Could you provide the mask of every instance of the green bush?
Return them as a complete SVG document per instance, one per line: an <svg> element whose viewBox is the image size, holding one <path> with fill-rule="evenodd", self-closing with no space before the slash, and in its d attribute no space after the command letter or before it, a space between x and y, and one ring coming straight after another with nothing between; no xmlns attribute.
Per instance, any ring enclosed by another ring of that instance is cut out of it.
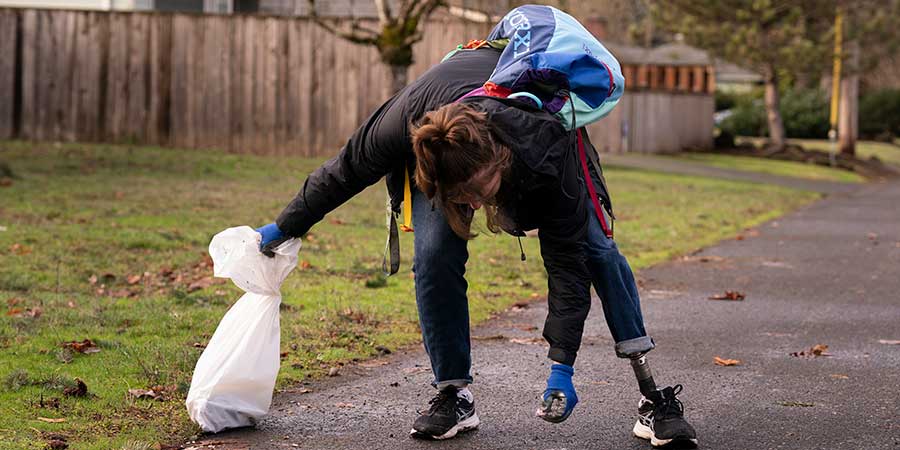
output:
<svg viewBox="0 0 900 450"><path fill-rule="evenodd" d="M859 111L859 127L860 137L880 140L885 139L889 140L894 137L900 136L900 89L883 89L865 94L860 98Z"/></svg>
<svg viewBox="0 0 900 450"><path fill-rule="evenodd" d="M790 138L826 138L829 127L828 119L829 109L828 101L823 92L817 89L804 90L796 89L782 93L780 106L786 134ZM732 114L721 123L722 130L738 136L768 136L768 127L764 102L760 93L752 93L734 96L734 105L731 109Z"/></svg>
<svg viewBox="0 0 900 450"><path fill-rule="evenodd" d="M740 94L729 92L721 91L717 90L714 95L715 105L715 111L720 111L727 110L732 108L736 105L737 99Z"/></svg>
<svg viewBox="0 0 900 450"><path fill-rule="evenodd" d="M754 95L746 94L734 96L734 105L731 109L731 115L724 119L720 126L722 131L737 136L761 136L766 134L767 129L765 111L764 105L762 99Z"/></svg>
<svg viewBox="0 0 900 450"><path fill-rule="evenodd" d="M787 138L813 138L817 139L826 138L830 127L829 122L829 101L821 90L817 89L799 90L786 91L781 100L781 112Z"/></svg>

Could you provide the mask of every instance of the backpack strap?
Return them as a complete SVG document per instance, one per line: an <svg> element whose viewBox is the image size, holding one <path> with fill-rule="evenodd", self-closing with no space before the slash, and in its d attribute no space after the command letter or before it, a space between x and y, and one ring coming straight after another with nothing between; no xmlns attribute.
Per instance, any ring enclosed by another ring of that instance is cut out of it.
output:
<svg viewBox="0 0 900 450"><path fill-rule="evenodd" d="M613 238L613 231L611 221L607 218L605 208L600 204L588 166L588 159L584 144L582 137L581 129L576 129L577 139L577 145L581 164L591 201L593 203L594 209L605 235L609 238Z"/></svg>

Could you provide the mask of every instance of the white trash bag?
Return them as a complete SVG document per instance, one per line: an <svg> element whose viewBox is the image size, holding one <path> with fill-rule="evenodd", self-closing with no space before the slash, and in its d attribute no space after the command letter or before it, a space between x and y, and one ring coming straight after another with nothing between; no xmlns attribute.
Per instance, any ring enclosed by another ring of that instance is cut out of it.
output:
<svg viewBox="0 0 900 450"><path fill-rule="evenodd" d="M280 337L279 308L281 301L280 286L297 263L297 254L301 246L301 239L291 239L278 247L272 259L259 252L260 234L248 226L228 228L214 236L208 249L214 264L214 276L228 278L246 292L226 313L197 363L186 402L190 418L208 432L218 432L224 429L253 425L268 412L280 364Z"/></svg>

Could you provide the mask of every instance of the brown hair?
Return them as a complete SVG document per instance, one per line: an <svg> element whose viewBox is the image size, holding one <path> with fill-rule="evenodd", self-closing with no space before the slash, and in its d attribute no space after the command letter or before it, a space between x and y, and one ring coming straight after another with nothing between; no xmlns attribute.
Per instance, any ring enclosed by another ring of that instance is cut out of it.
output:
<svg viewBox="0 0 900 450"><path fill-rule="evenodd" d="M512 158L510 149L494 140L486 114L464 104L452 103L426 114L411 132L412 144L416 159L415 184L430 199L436 199L449 224L455 233L466 240L475 236L471 231L471 224L474 212L470 206L450 201L456 196L481 192L483 176L475 179L476 174L507 172ZM488 228L496 233L496 207L487 206Z"/></svg>

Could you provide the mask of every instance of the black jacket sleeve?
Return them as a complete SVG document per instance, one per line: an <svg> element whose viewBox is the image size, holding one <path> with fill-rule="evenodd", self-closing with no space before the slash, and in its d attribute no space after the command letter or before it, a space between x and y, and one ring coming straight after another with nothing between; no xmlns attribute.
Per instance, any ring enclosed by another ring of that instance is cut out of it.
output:
<svg viewBox="0 0 900 450"><path fill-rule="evenodd" d="M327 214L369 186L375 183L397 166L402 164L411 151L408 135L408 127L402 105L398 100L399 93L373 113L348 141L337 156L328 161L310 174L296 196L277 218L276 223L282 232L292 237L303 235Z"/></svg>
<svg viewBox="0 0 900 450"><path fill-rule="evenodd" d="M544 326L543 335L551 347L547 356L554 361L569 365L574 364L581 343L585 322L591 306L590 287L590 277L586 262L586 256L580 240L549 238L543 228L539 232L541 251L548 277L548 303L549 311Z"/></svg>

